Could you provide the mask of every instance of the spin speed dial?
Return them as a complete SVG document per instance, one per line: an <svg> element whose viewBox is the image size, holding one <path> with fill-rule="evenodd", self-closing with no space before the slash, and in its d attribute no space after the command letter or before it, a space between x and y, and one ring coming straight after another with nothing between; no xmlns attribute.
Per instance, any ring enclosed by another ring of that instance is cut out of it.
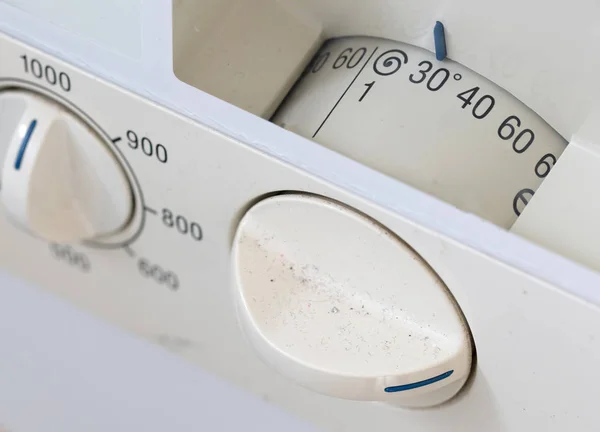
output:
<svg viewBox="0 0 600 432"><path fill-rule="evenodd" d="M63 106L43 96L24 90L8 90L0 93L0 196L3 206L11 218L19 225L35 235L51 241L64 242L98 239L118 232L127 225L133 210L133 202L131 188L127 177L119 163L103 141L89 126Z"/></svg>
<svg viewBox="0 0 600 432"><path fill-rule="evenodd" d="M565 148L567 142L540 117L508 92L460 64L449 60L437 61L432 53L406 44L368 37L352 37L332 40L326 43L307 68L304 75L273 118L275 123L399 180L508 229L512 225Z"/></svg>

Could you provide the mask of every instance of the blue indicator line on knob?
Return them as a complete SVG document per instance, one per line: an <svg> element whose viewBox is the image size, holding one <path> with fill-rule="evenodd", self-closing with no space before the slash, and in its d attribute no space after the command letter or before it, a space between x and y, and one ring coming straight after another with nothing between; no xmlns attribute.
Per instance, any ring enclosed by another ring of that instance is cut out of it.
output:
<svg viewBox="0 0 600 432"><path fill-rule="evenodd" d="M440 21L437 21L434 27L434 40L436 59L439 61L445 60L447 53L445 36L444 25Z"/></svg>
<svg viewBox="0 0 600 432"><path fill-rule="evenodd" d="M22 164L25 152L28 145L37 123L37 120L33 119L29 125L18 151L14 166L15 170L19 170Z"/></svg>
<svg viewBox="0 0 600 432"><path fill-rule="evenodd" d="M403 385L395 386L388 387L384 389L385 392L390 393L405 391L414 389L422 387L438 382L451 376L454 371L451 370L444 373L434 377L424 380L416 382Z"/></svg>

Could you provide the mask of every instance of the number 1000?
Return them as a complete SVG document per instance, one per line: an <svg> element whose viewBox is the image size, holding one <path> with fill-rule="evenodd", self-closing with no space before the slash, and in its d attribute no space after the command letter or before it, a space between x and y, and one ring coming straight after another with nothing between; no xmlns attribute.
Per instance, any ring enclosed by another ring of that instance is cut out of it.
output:
<svg viewBox="0 0 600 432"><path fill-rule="evenodd" d="M49 84L53 86L59 86L63 91L68 92L71 90L71 81L69 76L64 72L57 72L53 66L49 65L44 65L38 60L34 58L30 58L26 55L21 55L20 58L22 59L25 73L33 75L36 78L40 80L44 80Z"/></svg>

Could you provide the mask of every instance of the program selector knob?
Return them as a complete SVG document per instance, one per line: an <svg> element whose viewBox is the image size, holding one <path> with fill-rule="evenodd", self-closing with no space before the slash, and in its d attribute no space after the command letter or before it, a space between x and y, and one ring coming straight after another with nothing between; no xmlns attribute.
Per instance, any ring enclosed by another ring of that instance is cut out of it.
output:
<svg viewBox="0 0 600 432"><path fill-rule="evenodd" d="M97 239L119 232L127 225L133 210L132 190L126 174L105 141L85 122L65 107L47 97L23 90L11 90L0 93L0 199L4 208L12 220L36 236L55 242L68 242Z"/></svg>
<svg viewBox="0 0 600 432"><path fill-rule="evenodd" d="M326 198L299 193L290 193L264 199L250 208L240 221L233 246L234 291L240 323L252 345L268 364L303 387L328 396L352 400L385 402L404 407L430 407L449 400L462 388L470 374L473 350L468 324L446 285L421 257L395 234L356 210Z"/></svg>

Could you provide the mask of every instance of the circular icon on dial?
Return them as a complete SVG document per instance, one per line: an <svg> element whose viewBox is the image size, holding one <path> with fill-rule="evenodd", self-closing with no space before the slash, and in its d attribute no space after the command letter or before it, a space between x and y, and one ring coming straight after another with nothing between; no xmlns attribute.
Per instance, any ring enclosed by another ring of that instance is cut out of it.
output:
<svg viewBox="0 0 600 432"><path fill-rule="evenodd" d="M235 294L241 323L251 342L265 360L277 370L306 388L335 397L355 400L384 401L408 407L432 406L448 400L459 391L469 376L473 350L467 324L446 286L420 256L391 232L357 211L325 198L302 194L286 194L265 199L251 208L241 220L234 240L233 257Z"/></svg>
<svg viewBox="0 0 600 432"><path fill-rule="evenodd" d="M129 228L136 210L136 202L134 189L127 172L110 145L92 126L65 106L47 97L28 90L10 89L0 92L0 199L6 212L15 223L35 235L53 242L108 242Z"/></svg>

